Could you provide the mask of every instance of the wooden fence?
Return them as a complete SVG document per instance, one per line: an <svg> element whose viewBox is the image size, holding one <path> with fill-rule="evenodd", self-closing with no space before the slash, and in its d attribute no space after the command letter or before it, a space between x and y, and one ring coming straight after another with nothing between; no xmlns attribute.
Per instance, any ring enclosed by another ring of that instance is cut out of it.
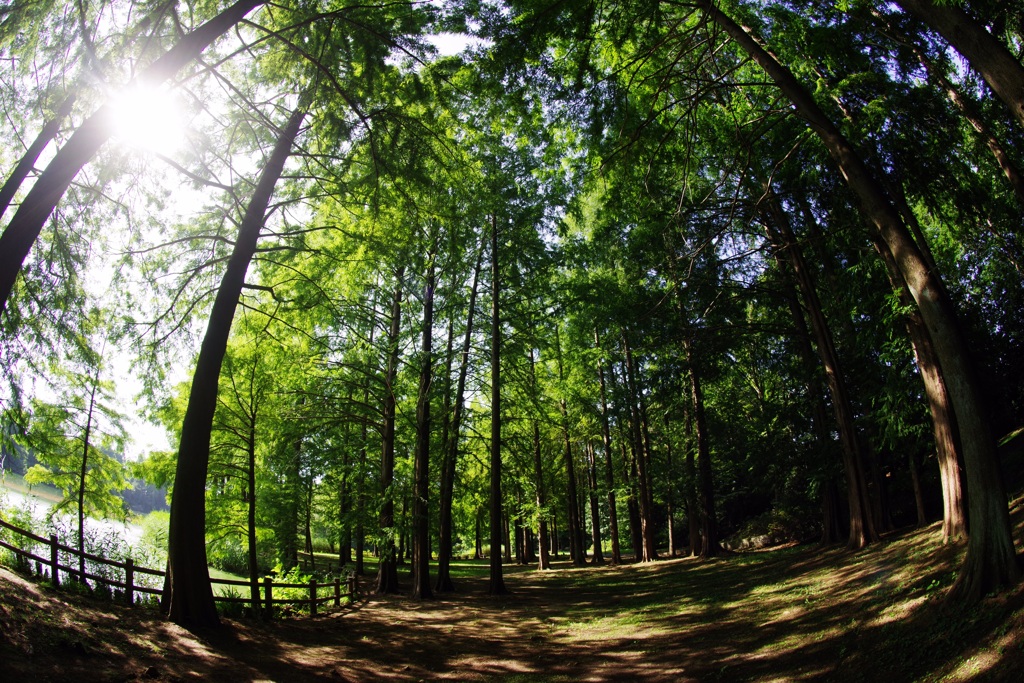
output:
<svg viewBox="0 0 1024 683"><path fill-rule="evenodd" d="M156 576L161 584L167 572L138 566L130 558L122 563L84 552L59 542L56 534L46 538L13 526L0 518L0 529L7 529L34 543L23 543L29 550L0 539L0 547L12 551L31 567L34 562L36 574L48 576L53 585L59 586L62 580L61 576L81 582L89 580L121 593L126 604L134 605L137 594L162 595L162 589L137 583L139 575ZM328 583L320 583L311 578L308 584L288 583L275 583L271 577L242 580L211 579L211 584L249 588L249 597L214 595L214 600L223 603L245 604L253 607L254 600L260 604L253 612L261 612L265 618L272 618L276 605L285 604L307 606L311 616L316 616L321 605L332 602L334 607L340 607L342 596L354 601L358 594L358 581L355 573L348 573L344 592L339 577ZM81 557L97 566L114 568L119 576L114 578L80 570ZM308 597L296 599L274 597L274 589L308 589ZM43 546L42 555L36 555L37 546ZM62 565L62 560L71 563Z"/></svg>

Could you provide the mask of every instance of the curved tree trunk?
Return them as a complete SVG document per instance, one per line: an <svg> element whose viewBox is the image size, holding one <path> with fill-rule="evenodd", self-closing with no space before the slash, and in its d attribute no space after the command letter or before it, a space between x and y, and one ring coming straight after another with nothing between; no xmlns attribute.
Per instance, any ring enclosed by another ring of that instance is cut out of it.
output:
<svg viewBox="0 0 1024 683"><path fill-rule="evenodd" d="M930 337L918 311L913 309L906 317L906 325L929 405L943 497L943 520L942 533L943 543L961 542L967 538L967 522L965 513L960 462L960 449L956 420ZM912 299L892 256L885 244L876 239L876 248L886 265L890 280L902 306L909 309L912 303Z"/></svg>
<svg viewBox="0 0 1024 683"><path fill-rule="evenodd" d="M170 515L167 571L161 609L176 624L197 627L218 625L219 621L214 603L207 565L205 523L205 493L212 426L217 400L219 377L234 315L244 283L246 272L255 251L273 191L300 128L305 113L296 109L279 137L271 155L267 161L241 223L238 235L215 299L199 354L182 427Z"/></svg>
<svg viewBox="0 0 1024 683"><path fill-rule="evenodd" d="M960 52L985 80L996 94L1009 108L1016 119L1024 126L1024 68L1008 49L979 23L964 11L950 3L938 3L927 0L897 0L896 4L935 30L955 49Z"/></svg>
<svg viewBox="0 0 1024 683"><path fill-rule="evenodd" d="M987 592L1016 583L1021 576L1012 540L1006 493L1003 485L994 437L981 398L980 389L955 309L937 273L931 269L884 189L852 146L788 69L782 66L752 35L721 12L712 0L699 0L698 5L764 69L786 95L799 113L829 150L850 188L858 198L863 213L875 226L890 250L917 305L933 343L959 426L967 476L969 517L971 528L964 566L950 594L953 600L976 601Z"/></svg>
<svg viewBox="0 0 1024 683"><path fill-rule="evenodd" d="M114 132L109 124L113 104L108 100L71 135L33 185L0 238L0 314L4 310L14 284L26 257L45 223L77 174L93 157ZM138 75L133 82L141 81L154 85L162 84L197 57L215 40L244 18L251 11L266 0L239 0L228 8L181 39L177 44Z"/></svg>
<svg viewBox="0 0 1024 683"><path fill-rule="evenodd" d="M776 231L773 241L786 253L808 313L819 356L831 397L842 448L850 515L848 545L849 549L859 549L879 539L868 496L867 483L864 467L864 456L858 435L845 377L828 323L825 318L816 287L791 228L788 217L774 196L769 194L768 199L771 218Z"/></svg>
<svg viewBox="0 0 1024 683"><path fill-rule="evenodd" d="M76 99L75 95L69 95L58 109L54 117L45 123L0 190L0 217L3 216L17 192L28 176L42 152L58 133L62 123L70 113Z"/></svg>

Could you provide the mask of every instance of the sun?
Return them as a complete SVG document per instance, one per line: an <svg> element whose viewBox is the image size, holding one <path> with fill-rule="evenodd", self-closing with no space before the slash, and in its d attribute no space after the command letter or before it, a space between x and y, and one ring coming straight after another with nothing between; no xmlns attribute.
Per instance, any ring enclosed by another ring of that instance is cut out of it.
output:
<svg viewBox="0 0 1024 683"><path fill-rule="evenodd" d="M134 82L112 97L110 104L111 125L114 138L124 145L142 151L155 153L167 156L173 153L183 145L186 129L184 112L179 99L173 91L139 82Z"/></svg>

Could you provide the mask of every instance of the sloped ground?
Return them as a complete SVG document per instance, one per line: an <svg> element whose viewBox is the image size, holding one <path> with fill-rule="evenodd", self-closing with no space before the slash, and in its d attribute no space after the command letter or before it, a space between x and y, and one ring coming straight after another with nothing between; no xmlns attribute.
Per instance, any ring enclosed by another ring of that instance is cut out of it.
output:
<svg viewBox="0 0 1024 683"><path fill-rule="evenodd" d="M968 610L947 609L941 599L952 580L962 549L940 547L934 526L891 537L884 543L856 554L804 546L735 555L707 562L678 558L651 564L571 569L564 565L543 574L530 569L507 566L506 583L513 593L500 598L486 596L486 579L462 579L459 593L424 602L373 595L346 609L313 619L297 618L269 624L228 620L218 631L193 633L159 620L154 614L55 591L0 569L0 681L270 681L652 681L1016 681L1024 678L1024 586ZM1013 517L1021 529L1022 500L1016 500Z"/></svg>

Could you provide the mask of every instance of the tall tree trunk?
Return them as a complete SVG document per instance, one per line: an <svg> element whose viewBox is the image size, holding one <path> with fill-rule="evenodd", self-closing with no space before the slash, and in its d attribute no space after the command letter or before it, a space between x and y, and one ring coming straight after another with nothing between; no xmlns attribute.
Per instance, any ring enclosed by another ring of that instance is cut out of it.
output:
<svg viewBox="0 0 1024 683"><path fill-rule="evenodd" d="M431 386L433 378L432 365L432 333L434 322L433 310L436 267L436 239L430 254L424 294L424 302L420 380L417 404L417 438L414 457L413 535L412 598L417 599L432 598L429 571L429 562L431 558L431 547L429 529L429 453L432 418L430 408Z"/></svg>
<svg viewBox="0 0 1024 683"><path fill-rule="evenodd" d="M559 402L563 448L563 460L566 471L566 483L567 520L570 546L570 556L574 566L585 566L586 560L583 539L582 521L579 516L578 499L578 488L568 422L567 404L563 395ZM559 332L556 327L555 338L556 342L556 354L559 382L564 384L564 370L563 366Z"/></svg>
<svg viewBox="0 0 1024 683"><path fill-rule="evenodd" d="M260 615L260 591L257 579L259 572L258 561L256 525L256 463L257 411L254 404L249 416L249 431L247 437L247 497L247 560L250 585L251 616L257 619ZM252 367L255 375L256 362Z"/></svg>
<svg viewBox="0 0 1024 683"><path fill-rule="evenodd" d="M792 278L785 275L781 279L783 294L793 320L795 332L793 336L802 362L806 369L806 390L812 410L812 421L813 433L817 442L823 446L831 442L827 408L821 391L818 370L822 364L811 343L811 336ZM839 542L841 538L837 487L834 476L826 473L819 477L822 518L822 528L821 545L829 545ZM784 261L779 251L775 250L773 255L780 270L785 273ZM768 239L772 239L770 229Z"/></svg>
<svg viewBox="0 0 1024 683"><path fill-rule="evenodd" d="M488 593L492 595L503 595L508 592L503 580L501 549L502 533L501 458L501 427L500 354L501 328L499 298L500 292L497 216L492 214L491 239L491 292L492 296L491 337L491 421L489 515L490 513L490 565Z"/></svg>
<svg viewBox="0 0 1024 683"><path fill-rule="evenodd" d="M612 444L607 399L607 394L605 376L600 354L597 360L600 391L602 441L605 465L605 478L609 515L609 530L611 545L611 564L616 565L622 563L617 515L617 510L614 472L612 460ZM595 346L600 352L600 336L595 328Z"/></svg>
<svg viewBox="0 0 1024 683"><path fill-rule="evenodd" d="M303 110L297 109L292 114L267 161L241 223L238 235L215 299L199 354L182 427L170 515L167 571L162 599L162 611L175 623L185 626L212 626L219 624L209 579L205 539L205 493L213 418L217 401L219 377L235 310L239 301L247 269L255 252L274 187L281 174L304 117Z"/></svg>
<svg viewBox="0 0 1024 683"><path fill-rule="evenodd" d="M365 413L360 421L361 440L360 440L358 486L355 540L355 573L359 576L363 576L365 572L365 538L366 494L366 479L368 454L369 418ZM377 307L375 298L371 303L371 314L368 339L369 348L373 348L376 326ZM364 380L363 393L363 406L370 406L370 383L369 376Z"/></svg>
<svg viewBox="0 0 1024 683"><path fill-rule="evenodd" d="M637 491L638 472L635 449L635 442L631 439L627 439L620 434L620 449L624 465L624 479L627 485L627 509L629 522L631 543L633 551L633 562L642 562L643 544L642 523Z"/></svg>
<svg viewBox="0 0 1024 683"><path fill-rule="evenodd" d="M844 372L839 359L829 325L825 318L815 283L791 228L788 216L779 204L777 198L768 192L769 224L775 228L770 238L786 255L797 283L809 317L819 356L831 397L842 449L847 485L850 519L849 549L859 549L879 539L868 496L867 479L864 468L864 456L857 430Z"/></svg>
<svg viewBox="0 0 1024 683"><path fill-rule="evenodd" d="M76 130L59 150L33 185L0 238L0 314L4 310L17 276L26 257L45 223L77 174L93 157L114 132L109 124L114 104L109 100ZM187 64L198 57L211 43L226 32L266 0L240 0L181 39L178 43L136 76L126 88L131 88L136 81L158 86L170 79Z"/></svg>
<svg viewBox="0 0 1024 683"><path fill-rule="evenodd" d="M912 307L912 298L891 253L881 240L875 240L876 249L885 263L891 283L904 309L909 310L905 320L913 351L925 390L932 419L933 432L943 497L943 518L942 533L943 543L961 542L967 538L967 522L964 506L963 488L960 467L961 453L955 415L928 330L921 319L920 312Z"/></svg>
<svg viewBox="0 0 1024 683"><path fill-rule="evenodd" d="M588 460L589 496L591 520L591 531L593 550L592 564L603 565L605 561L603 555L600 528L599 499L596 454L593 444L588 441L586 448L586 453Z"/></svg>
<svg viewBox="0 0 1024 683"><path fill-rule="evenodd" d="M638 549L638 559L647 562L657 559L654 534L653 513L653 496L651 495L647 448L643 433L643 417L640 405L641 398L636 379L636 369L627 332L623 329L622 336L627 386L629 397L635 457L637 468L636 476L639 506L642 546Z"/></svg>
<svg viewBox="0 0 1024 683"><path fill-rule="evenodd" d="M1024 205L1024 178L1007 150L981 116L973 102L952 83L942 71L925 53L917 44L910 44L911 49L930 76L946 93L948 98L985 143L1014 193L1019 204ZM881 14L875 11L876 16Z"/></svg>
<svg viewBox="0 0 1024 683"><path fill-rule="evenodd" d="M847 140L788 69L782 66L752 35L721 12L712 0L699 0L698 5L759 64L776 83L829 150L850 188L859 199L862 212L874 224L893 255L920 311L933 343L959 426L967 476L969 517L971 528L964 565L950 593L952 600L975 601L992 590L1015 584L1021 576L1012 540L1006 493L1003 485L994 437L984 407L978 382L954 307L936 271L930 269L886 192ZM929 11L934 12L935 6L929 3Z"/></svg>
<svg viewBox="0 0 1024 683"><path fill-rule="evenodd" d="M81 463L79 470L78 495L78 525L77 534L79 557L79 575L78 579L80 583L85 583L85 562L84 521L85 517L84 504L86 492L89 454L96 402L96 398L99 382L99 370L97 366L90 393L86 424L84 430L82 443L83 443Z"/></svg>
<svg viewBox="0 0 1024 683"><path fill-rule="evenodd" d="M1015 118L1024 126L1024 68L1011 52L982 25L960 8L946 2L938 3L928 0L897 0L897 4L939 33L952 47L958 51L985 80L996 94L1009 108Z"/></svg>
<svg viewBox="0 0 1024 683"><path fill-rule="evenodd" d="M439 512L439 536L438 575L436 586L437 592L450 592L456 590L449 574L453 543L452 511L454 484L459 445L465 390L469 366L469 359L476 307L479 278L482 267L484 243L481 243L474 271L467 313L466 328L462 346L459 374L454 401L450 430L444 443L444 458L442 466Z"/></svg>
<svg viewBox="0 0 1024 683"><path fill-rule="evenodd" d="M696 455L698 448L694 433L694 424L692 400L692 387L690 404L686 412L686 442L685 471L688 484L686 488L684 501L687 509L688 535L690 555L696 557L701 555L702 545L700 518L697 499L698 480L696 462Z"/></svg>
<svg viewBox="0 0 1024 683"><path fill-rule="evenodd" d="M547 503L542 458L541 437L539 419L535 416L532 421L533 443L533 471L536 490L536 500L538 523L539 551L538 570L547 570L551 568L547 519ZM530 353L530 372L531 390L536 400L536 381L535 359L532 347Z"/></svg>
<svg viewBox="0 0 1024 683"><path fill-rule="evenodd" d="M62 123L69 115L76 99L76 95L69 95L60 106L52 119L46 122L16 166L0 190L0 219L3 216L17 192L28 176L42 152L58 133Z"/></svg>
<svg viewBox="0 0 1024 683"><path fill-rule="evenodd" d="M691 408L693 413L696 440L697 488L697 498L696 502L701 534L701 546L699 556L703 558L709 558L717 555L721 549L718 537L717 520L715 505L713 476L711 463L709 438L702 387L691 342L687 337L684 341L686 358L689 368L691 396Z"/></svg>
<svg viewBox="0 0 1024 683"><path fill-rule="evenodd" d="M399 337L401 329L401 313L403 294L404 267L400 267L396 274L395 290L392 303L388 345L388 359L385 374L385 391L383 409L383 427L381 473L381 489L382 501L379 518L379 524L384 544L380 551L375 592L384 594L397 592L398 588L396 547L394 538L395 530L394 497L393 484L394 480L396 399L394 391L399 359Z"/></svg>

